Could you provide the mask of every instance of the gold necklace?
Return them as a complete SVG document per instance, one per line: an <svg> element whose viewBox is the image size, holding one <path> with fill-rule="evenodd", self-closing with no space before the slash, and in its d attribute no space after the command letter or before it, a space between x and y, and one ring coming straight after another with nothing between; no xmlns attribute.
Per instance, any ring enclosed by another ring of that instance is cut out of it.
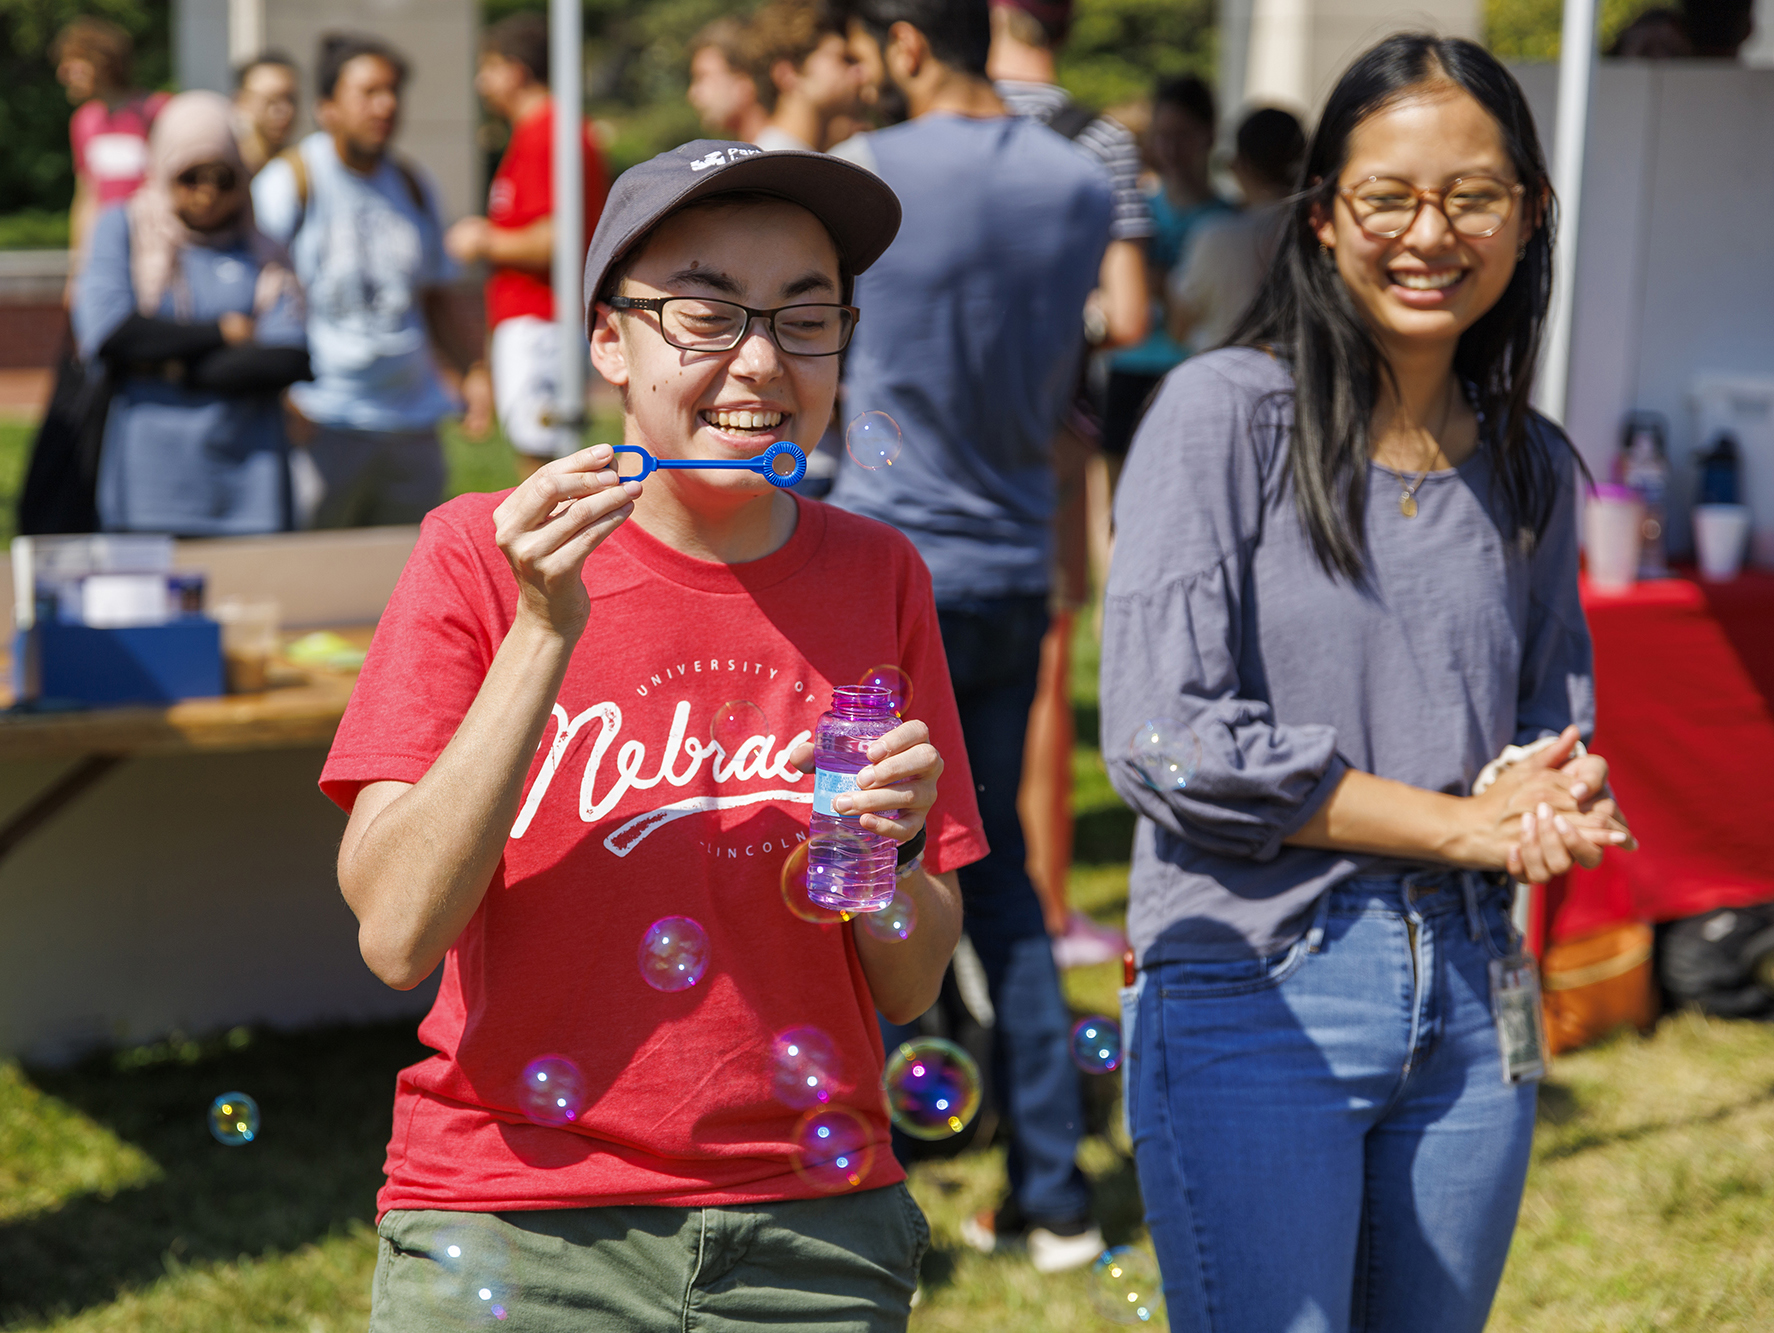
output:
<svg viewBox="0 0 1774 1333"><path fill-rule="evenodd" d="M1403 473L1389 464L1384 464L1393 474L1401 488L1398 504L1401 515L1407 519L1414 518L1419 513L1415 495L1433 468L1436 451L1432 451L1429 463L1412 483L1406 485ZM1445 390L1442 419L1432 438L1437 439L1444 433L1451 413L1451 402Z"/></svg>

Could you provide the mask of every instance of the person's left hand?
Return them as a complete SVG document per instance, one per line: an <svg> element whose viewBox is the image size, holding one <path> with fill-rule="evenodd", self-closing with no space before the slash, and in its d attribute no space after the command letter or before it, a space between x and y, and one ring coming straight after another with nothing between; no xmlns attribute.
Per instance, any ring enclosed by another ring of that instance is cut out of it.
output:
<svg viewBox="0 0 1774 1333"><path fill-rule="evenodd" d="M832 806L841 815L859 815L861 825L868 832L885 835L903 843L917 835L935 801L944 761L930 741L928 727L919 720L905 721L867 746L868 765L857 774L857 792L838 796ZM790 756L790 761L807 774L814 771L814 746L804 741Z"/></svg>
<svg viewBox="0 0 1774 1333"><path fill-rule="evenodd" d="M1571 759L1559 769L1560 773L1576 780L1568 794L1579 803L1575 821L1544 804L1521 817L1521 840L1508 850L1507 871L1514 879L1541 884L1577 865L1592 868L1600 862L1604 848L1633 852L1639 847L1608 787L1608 763L1602 756L1593 752Z"/></svg>
<svg viewBox="0 0 1774 1333"><path fill-rule="evenodd" d="M467 264L475 262L486 254L491 229L491 225L485 217L469 216L456 221L446 232L443 241L446 252L459 263Z"/></svg>

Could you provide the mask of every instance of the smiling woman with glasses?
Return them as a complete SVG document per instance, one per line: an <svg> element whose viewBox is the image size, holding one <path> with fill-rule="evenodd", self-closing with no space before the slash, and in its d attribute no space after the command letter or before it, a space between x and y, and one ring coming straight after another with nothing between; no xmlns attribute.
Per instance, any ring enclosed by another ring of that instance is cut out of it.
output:
<svg viewBox="0 0 1774 1333"><path fill-rule="evenodd" d="M1634 844L1606 787L1607 763L1578 745L1593 723L1591 649L1577 590L1576 459L1567 439L1528 404L1550 284L1554 203L1532 118L1516 80L1477 44L1407 33L1360 56L1331 94L1288 202L1277 261L1229 345L1187 361L1167 378L1138 433L1116 498L1117 544L1103 611L1103 737L1112 782L1141 816L1130 879L1129 934L1142 968L1126 1045L1133 1148L1174 1329L1218 1333L1480 1333L1503 1269L1527 1167L1539 1073L1537 973L1511 921L1514 881L1539 882Z"/></svg>

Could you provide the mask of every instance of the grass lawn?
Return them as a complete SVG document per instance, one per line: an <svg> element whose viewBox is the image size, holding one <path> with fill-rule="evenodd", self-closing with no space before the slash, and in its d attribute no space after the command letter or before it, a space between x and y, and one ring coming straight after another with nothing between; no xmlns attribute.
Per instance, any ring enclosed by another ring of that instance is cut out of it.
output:
<svg viewBox="0 0 1774 1333"><path fill-rule="evenodd" d="M0 1062L0 1329L176 1333L362 1330L376 1245L371 1227L396 1069L422 1056L410 1026L385 1026L287 1034L243 1030L106 1054L74 1069L49 1071ZM1543 1089L1533 1171L1492 1328L1509 1333L1767 1330L1774 1319L1774 1026L1671 1017L1647 1040L1631 1035L1559 1060ZM936 1237L913 1330L1024 1333L1110 1327L1091 1307L1085 1273L1041 1279L1023 1261L975 1255L958 1238L964 1217L997 1201L1003 1171L1001 1149L916 1166L912 1183ZM1078 857L1072 880L1073 901L1106 922L1124 912L1130 817L1110 791L1095 748L1094 649L1081 633L1076 684ZM1081 1154L1110 1243L1142 1241L1137 1185L1114 1119L1115 1079L1091 1079L1088 1139ZM253 1094L265 1112L260 1140L232 1150L210 1140L203 1119L211 1097L237 1088ZM1117 964L1069 972L1068 997L1079 1012L1114 1012ZM455 490L499 485L500 451L451 441Z"/></svg>

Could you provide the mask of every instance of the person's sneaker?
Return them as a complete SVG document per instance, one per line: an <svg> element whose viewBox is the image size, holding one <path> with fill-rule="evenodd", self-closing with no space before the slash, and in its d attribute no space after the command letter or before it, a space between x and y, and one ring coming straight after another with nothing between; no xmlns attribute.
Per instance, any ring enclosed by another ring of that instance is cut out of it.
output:
<svg viewBox="0 0 1774 1333"><path fill-rule="evenodd" d="M965 1219L960 1225L960 1234L965 1244L984 1254L991 1254L1012 1248L1020 1244L1023 1238L1021 1231L999 1227L1000 1218L989 1208Z"/></svg>
<svg viewBox="0 0 1774 1333"><path fill-rule="evenodd" d="M1087 1225L1075 1234L1063 1235L1041 1226L1030 1228L1026 1235L1027 1250L1033 1267L1039 1272L1047 1274L1069 1271L1092 1263L1104 1252L1105 1246L1100 1227Z"/></svg>
<svg viewBox="0 0 1774 1333"><path fill-rule="evenodd" d="M1065 934L1053 939L1052 945L1056 966L1062 970L1113 961L1121 958L1128 944L1125 935L1119 930L1096 923L1081 912L1075 911L1070 914Z"/></svg>

